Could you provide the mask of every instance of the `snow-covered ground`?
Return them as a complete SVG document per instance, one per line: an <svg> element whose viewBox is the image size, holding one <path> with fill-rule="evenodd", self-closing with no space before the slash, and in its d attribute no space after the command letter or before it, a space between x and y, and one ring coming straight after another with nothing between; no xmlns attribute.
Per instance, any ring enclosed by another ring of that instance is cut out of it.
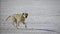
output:
<svg viewBox="0 0 60 34"><path fill-rule="evenodd" d="M60 0L1 0L0 3L1 4L0 7L1 5L0 11L1 9L0 14L0 33L3 34L60 34ZM18 13L22 13L20 12L27 12L29 14L28 17L25 22L26 22L27 26L27 29L25 29L23 24L20 25L18 30L14 29L16 28L14 27L13 26L10 22L11 21L5 21L5 20L7 17L8 16L12 14Z"/></svg>

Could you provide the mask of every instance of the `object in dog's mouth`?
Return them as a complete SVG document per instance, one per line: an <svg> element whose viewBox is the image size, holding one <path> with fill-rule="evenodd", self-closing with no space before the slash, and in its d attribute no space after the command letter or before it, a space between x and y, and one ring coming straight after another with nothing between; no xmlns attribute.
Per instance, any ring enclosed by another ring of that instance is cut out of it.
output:
<svg viewBox="0 0 60 34"><path fill-rule="evenodd" d="M25 26L26 29L27 27L27 26L25 22L26 17L27 19L28 13L24 13L20 14L13 14L9 16L8 16L6 20L8 20L10 17L13 22L12 23L18 30L19 23L23 23ZM15 24L16 24L16 25L15 26Z"/></svg>
<svg viewBox="0 0 60 34"><path fill-rule="evenodd" d="M26 17L27 19L27 16Z"/></svg>

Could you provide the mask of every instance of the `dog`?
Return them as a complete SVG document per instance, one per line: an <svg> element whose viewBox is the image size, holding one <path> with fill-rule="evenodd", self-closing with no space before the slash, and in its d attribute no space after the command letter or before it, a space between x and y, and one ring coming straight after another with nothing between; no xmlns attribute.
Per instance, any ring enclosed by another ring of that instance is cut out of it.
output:
<svg viewBox="0 0 60 34"><path fill-rule="evenodd" d="M10 19L9 18L13 21L12 23L18 30L19 23L21 23L25 24L25 28L27 28L27 26L25 22L25 20L28 16L28 13L24 13L20 14L13 14L9 16L8 16L6 20ZM16 24L16 25L15 26L15 24Z"/></svg>

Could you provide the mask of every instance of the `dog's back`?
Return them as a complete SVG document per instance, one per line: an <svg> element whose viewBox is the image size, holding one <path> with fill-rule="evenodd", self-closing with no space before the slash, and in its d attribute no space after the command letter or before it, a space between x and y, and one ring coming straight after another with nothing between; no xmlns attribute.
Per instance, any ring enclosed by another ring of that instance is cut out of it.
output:
<svg viewBox="0 0 60 34"><path fill-rule="evenodd" d="M23 15L21 14L15 14L13 15L17 21L24 21L25 19Z"/></svg>

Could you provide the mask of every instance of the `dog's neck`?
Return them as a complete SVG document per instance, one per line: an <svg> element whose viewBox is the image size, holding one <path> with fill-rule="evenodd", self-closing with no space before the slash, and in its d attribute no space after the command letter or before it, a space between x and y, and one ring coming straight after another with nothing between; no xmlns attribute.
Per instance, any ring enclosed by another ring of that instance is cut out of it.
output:
<svg viewBox="0 0 60 34"><path fill-rule="evenodd" d="M22 16L25 18L25 15Z"/></svg>

